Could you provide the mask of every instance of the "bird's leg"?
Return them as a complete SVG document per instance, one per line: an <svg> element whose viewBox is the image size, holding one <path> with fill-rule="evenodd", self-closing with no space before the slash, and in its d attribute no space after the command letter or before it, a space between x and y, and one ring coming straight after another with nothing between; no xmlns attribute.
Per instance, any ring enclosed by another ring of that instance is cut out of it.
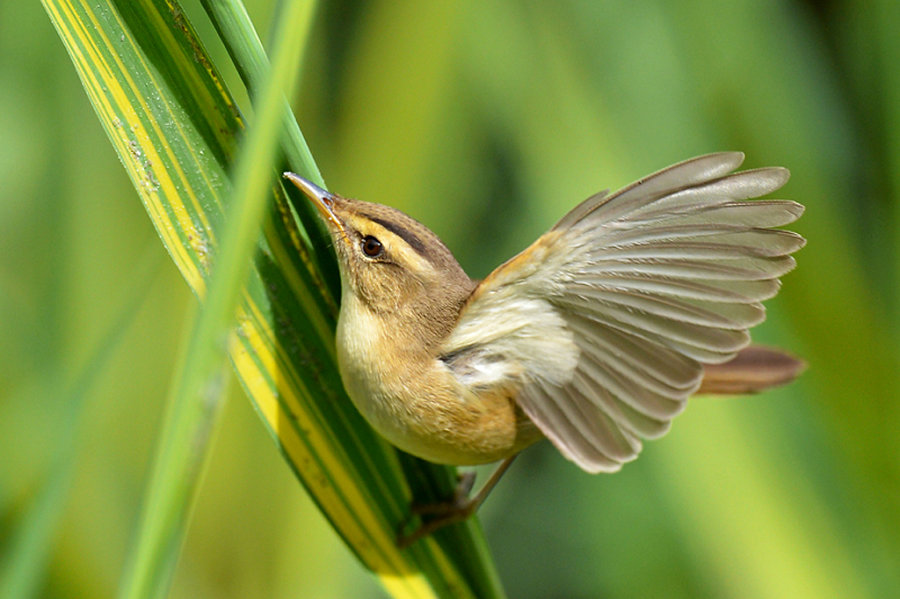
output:
<svg viewBox="0 0 900 599"><path fill-rule="evenodd" d="M517 455L513 455L503 461L491 475L489 479L473 497L469 497L475 481L475 471L470 471L461 475L452 499L436 503L412 506L410 517L404 520L401 525L397 541L398 546L402 549L444 527L467 519L474 514L512 463ZM428 516L417 529L408 535L403 532L410 519L415 516Z"/></svg>

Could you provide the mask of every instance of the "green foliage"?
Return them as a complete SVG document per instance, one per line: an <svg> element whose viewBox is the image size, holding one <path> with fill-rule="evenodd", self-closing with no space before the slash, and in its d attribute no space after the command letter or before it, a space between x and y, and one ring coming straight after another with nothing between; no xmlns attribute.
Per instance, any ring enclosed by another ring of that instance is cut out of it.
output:
<svg viewBox="0 0 900 599"><path fill-rule="evenodd" d="M809 361L809 369L796 385L763 396L738 400L697 399L677 420L669 437L647 445L643 456L615 476L591 478L543 446L525 452L481 512L501 578L511 596L880 597L900 588L896 556L900 554L900 420L900 221L900 52L896 3L755 2L525 3L490 0L478 3L325 2L315 17L294 109L330 190L392 205L426 222L446 241L472 276L481 276L535 238L576 202L604 187L614 188L672 162L711 150L744 150L750 167L776 164L790 167L794 177L780 193L808 206L797 228L809 241L755 339L789 348ZM130 272L144 251L158 252L160 245L44 14L34 3L0 3L0 181L0 458L0 564L21 538L17 532L59 487L45 486L60 447L71 447L71 483L59 497L60 521L43 520L36 585L38 597L110 596L119 586L148 476L181 330L192 299L173 268L146 277L146 300L128 325L115 322L129 307ZM172 596L359 596L381 592L308 499L234 384L174 576ZM242 84L231 60L197 2L184 7L232 90ZM275 2L246 2L255 23L269 24ZM400 481L401 469L372 437L375 457ZM299 304L333 319L333 307L311 295ZM111 352L95 349L109 346L110 326L122 337ZM214 141L221 128L209 127L199 138ZM80 422L75 442L60 433ZM309 338L328 326L309 324ZM327 251L309 260L327 264ZM266 243L280 239L270 227Z"/></svg>
<svg viewBox="0 0 900 599"><path fill-rule="evenodd" d="M496 596L502 594L473 520L401 551L394 540L413 496L446 492L453 480L453 470L419 461L398 460L397 452L375 435L351 406L339 385L333 341L336 301L326 287L324 274L316 267L324 256L304 240L317 237L316 230L298 231L279 184L281 169L274 168L278 139L285 137L292 170L316 174L316 168L297 126L282 127L289 120L283 95L292 88L312 6L294 0L280 11L271 70L256 37L240 3L217 3L213 17L255 95L251 126L245 134L233 100L179 4L157 0L80 4L64 0L46 0L45 7L68 51L95 110L175 264L203 301L172 383L171 398L120 593L122 597L160 596L167 590L224 394L223 363L226 349L241 383L292 469L353 552L398 597Z"/></svg>

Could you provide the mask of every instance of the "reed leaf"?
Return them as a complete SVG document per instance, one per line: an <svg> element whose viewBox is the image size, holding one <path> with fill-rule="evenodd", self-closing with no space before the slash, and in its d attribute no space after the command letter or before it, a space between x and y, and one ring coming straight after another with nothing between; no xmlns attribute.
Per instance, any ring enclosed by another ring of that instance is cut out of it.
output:
<svg viewBox="0 0 900 599"><path fill-rule="evenodd" d="M337 304L319 264L323 263L321 248L311 249L307 241L318 236L300 228L270 164L271 213L258 240L256 256L239 296L237 323L226 345L237 375L291 468L351 549L395 597L494 597L503 595L476 521L459 524L402 552L395 545L396 527L407 513L411 498L443 495L453 484L454 471L402 456L377 437L354 410L342 388L336 366L333 336ZM244 123L235 103L177 2L156 0L42 0L46 10L65 45L105 131L123 163L166 248L191 288L202 298L212 299L211 266L234 269L230 278L242 279L239 266L225 264L227 230L238 183L231 179ZM182 486L180 510L186 511L198 475L197 459L187 457L171 485ZM195 400L198 387L209 389L213 360L189 355L211 351L196 341L187 354L203 365L201 374L182 373L203 385L180 383ZM176 551L183 523L178 517L161 522L169 529L162 562L156 561L163 580L171 564L164 561ZM214 423L214 416L200 414L195 402L191 427L182 430L181 441ZM289 164L304 175L313 176L310 165ZM257 119L264 112L257 104Z"/></svg>

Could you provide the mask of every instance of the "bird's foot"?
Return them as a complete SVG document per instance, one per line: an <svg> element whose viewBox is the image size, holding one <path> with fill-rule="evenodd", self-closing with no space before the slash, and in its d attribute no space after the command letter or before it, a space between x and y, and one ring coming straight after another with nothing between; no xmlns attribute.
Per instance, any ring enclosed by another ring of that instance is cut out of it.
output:
<svg viewBox="0 0 900 599"><path fill-rule="evenodd" d="M474 514L512 463L517 455L513 455L504 460L481 489L473 497L469 496L473 488L476 475L474 471L469 471L459 475L457 484L453 496L450 500L427 504L413 504L409 515L401 524L396 542L401 549L409 546L419 540L448 525L464 521ZM422 522L418 528L408 535L405 531L414 517L423 517Z"/></svg>
<svg viewBox="0 0 900 599"><path fill-rule="evenodd" d="M424 504L412 504L409 515L401 524L396 543L401 549L409 546L419 540L448 525L464 521L474 514L481 502L481 497L471 498L469 495L474 485L476 475L475 471L468 471L460 474L452 498L447 500ZM416 516L423 518L422 522L417 529L408 534L404 532Z"/></svg>

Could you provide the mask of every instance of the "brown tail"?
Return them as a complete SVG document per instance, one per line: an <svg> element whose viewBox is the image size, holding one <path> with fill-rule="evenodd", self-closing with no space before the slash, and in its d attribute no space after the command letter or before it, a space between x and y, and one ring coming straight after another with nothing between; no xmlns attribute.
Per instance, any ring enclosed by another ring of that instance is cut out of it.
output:
<svg viewBox="0 0 900 599"><path fill-rule="evenodd" d="M805 362L780 350L761 346L749 346L739 352L737 356L726 363L704 365L704 378L696 394L750 394L791 382L807 367Z"/></svg>

